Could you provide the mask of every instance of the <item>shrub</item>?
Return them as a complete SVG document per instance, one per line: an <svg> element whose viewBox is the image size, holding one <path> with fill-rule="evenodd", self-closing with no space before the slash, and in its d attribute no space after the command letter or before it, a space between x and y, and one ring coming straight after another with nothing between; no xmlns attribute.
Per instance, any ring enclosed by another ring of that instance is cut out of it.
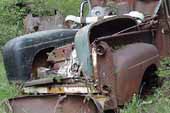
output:
<svg viewBox="0 0 170 113"><path fill-rule="evenodd" d="M13 38L24 34L23 25L23 19L25 16L26 15L31 12L32 14L37 16L52 15L54 14L54 10L56 10L60 12L65 16L69 14L76 15L80 14L79 13L79 7L81 0L0 0L0 46L4 45L7 41ZM25 4L29 6L26 7L23 7L21 6Z"/></svg>

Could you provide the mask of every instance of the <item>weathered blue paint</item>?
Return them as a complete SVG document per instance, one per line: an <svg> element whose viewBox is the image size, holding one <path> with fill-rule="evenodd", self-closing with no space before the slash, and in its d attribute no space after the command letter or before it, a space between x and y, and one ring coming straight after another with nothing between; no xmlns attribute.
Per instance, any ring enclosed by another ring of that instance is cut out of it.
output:
<svg viewBox="0 0 170 113"><path fill-rule="evenodd" d="M90 49L89 38L89 30L91 27L91 25L89 25L83 28L78 31L75 37L75 46L79 60L80 63L82 67L83 73L89 77L93 74L93 70L92 61Z"/></svg>
<svg viewBox="0 0 170 113"><path fill-rule="evenodd" d="M25 35L20 37L15 38L6 43L6 44L3 49L3 56L5 67L7 74L7 76L10 81L23 81L30 80L32 70L32 66L34 59L39 52L46 49L51 48L61 47L62 46L69 43L73 43L75 35L77 31L77 30L58 29L56 30L51 30L39 32L34 33Z"/></svg>

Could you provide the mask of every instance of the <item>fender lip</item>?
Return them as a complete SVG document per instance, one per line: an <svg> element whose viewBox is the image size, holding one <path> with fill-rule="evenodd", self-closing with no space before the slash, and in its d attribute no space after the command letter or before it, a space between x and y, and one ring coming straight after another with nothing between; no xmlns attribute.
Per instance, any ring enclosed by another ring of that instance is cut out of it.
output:
<svg viewBox="0 0 170 113"><path fill-rule="evenodd" d="M139 89L144 73L149 66L154 65L159 66L159 63L160 59L158 50L154 45L145 43L134 43L136 44L131 44L124 47L118 50L113 53L113 56L115 67L114 71L117 78L117 89L118 105L124 105L124 103L129 101L133 96L133 95L138 93Z"/></svg>

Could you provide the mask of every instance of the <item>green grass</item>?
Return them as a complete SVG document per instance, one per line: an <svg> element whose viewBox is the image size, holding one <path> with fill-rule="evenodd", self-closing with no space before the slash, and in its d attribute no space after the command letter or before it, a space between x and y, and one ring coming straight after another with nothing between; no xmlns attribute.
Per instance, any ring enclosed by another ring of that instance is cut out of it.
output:
<svg viewBox="0 0 170 113"><path fill-rule="evenodd" d="M13 97L17 95L18 95L19 92L18 91L16 87L14 86L16 85L10 85L8 82L7 77L6 79L6 74L3 63L1 53L0 55L0 100L2 100Z"/></svg>
<svg viewBox="0 0 170 113"><path fill-rule="evenodd" d="M161 88L157 89L155 93L153 93L155 94L146 98L148 99L144 100L141 100L136 97L136 96L133 97L132 102L127 105L122 111L122 113L170 113L170 83L169 81L165 81L165 82Z"/></svg>
<svg viewBox="0 0 170 113"><path fill-rule="evenodd" d="M13 38L24 34L24 31L23 20L27 14L31 12L34 15L41 16L54 15L54 10L56 10L60 12L65 16L70 15L79 15L79 9L81 0L0 0L0 46L4 45L7 41ZM31 7L27 7L19 8L14 4L21 3L21 2L27 3L31 3L33 4L29 6Z"/></svg>
<svg viewBox="0 0 170 113"><path fill-rule="evenodd" d="M156 89L155 93L152 95L147 97L147 99L143 100L138 99L137 96L134 96L132 100L122 111L122 113L170 113L170 58L166 58L162 59L160 67L158 70L157 74L165 79L162 86L161 87Z"/></svg>
<svg viewBox="0 0 170 113"><path fill-rule="evenodd" d="M8 82L7 77L6 79L6 74L3 63L2 56L0 53L0 113L6 113L4 109L3 102L4 102L8 99L16 96L19 95L19 89L18 91L15 85L10 85Z"/></svg>

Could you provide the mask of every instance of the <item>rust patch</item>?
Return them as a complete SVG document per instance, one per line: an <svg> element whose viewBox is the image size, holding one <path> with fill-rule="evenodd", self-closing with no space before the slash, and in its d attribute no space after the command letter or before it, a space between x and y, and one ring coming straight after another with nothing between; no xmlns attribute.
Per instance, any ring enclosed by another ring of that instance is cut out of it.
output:
<svg viewBox="0 0 170 113"><path fill-rule="evenodd" d="M47 61L52 63L53 64L52 69L55 70L59 70L60 66L67 60L69 60L70 55L73 50L74 46L73 44L68 44L62 47L56 48L51 52L46 54L48 54L48 58Z"/></svg>
<svg viewBox="0 0 170 113"><path fill-rule="evenodd" d="M113 70L114 70L114 66L113 57L112 53L113 53L112 49L108 44L104 42L100 42L99 44L95 45L95 51L93 55L93 60L95 57L96 61L96 64L95 62L94 69L95 69L94 74L95 78L97 78L98 83L98 87L99 89L104 95L108 95L110 98L111 99L107 102L105 104L106 109L113 109L117 108L116 89L116 77Z"/></svg>
<svg viewBox="0 0 170 113"><path fill-rule="evenodd" d="M87 97L81 96L75 95L77 96L71 95L73 96L65 95L61 96L57 95L45 95L43 96L32 96L20 97L12 99L9 100L10 107L12 108L12 112L15 113L99 113L97 108L93 101L91 99L89 100L85 98Z"/></svg>
<svg viewBox="0 0 170 113"><path fill-rule="evenodd" d="M61 24L62 26L64 22L64 17L60 14L59 14L52 16L35 17L32 16L32 14L29 14L25 17L24 22L24 27L25 33L31 33L39 31L49 30L54 29L60 28Z"/></svg>

